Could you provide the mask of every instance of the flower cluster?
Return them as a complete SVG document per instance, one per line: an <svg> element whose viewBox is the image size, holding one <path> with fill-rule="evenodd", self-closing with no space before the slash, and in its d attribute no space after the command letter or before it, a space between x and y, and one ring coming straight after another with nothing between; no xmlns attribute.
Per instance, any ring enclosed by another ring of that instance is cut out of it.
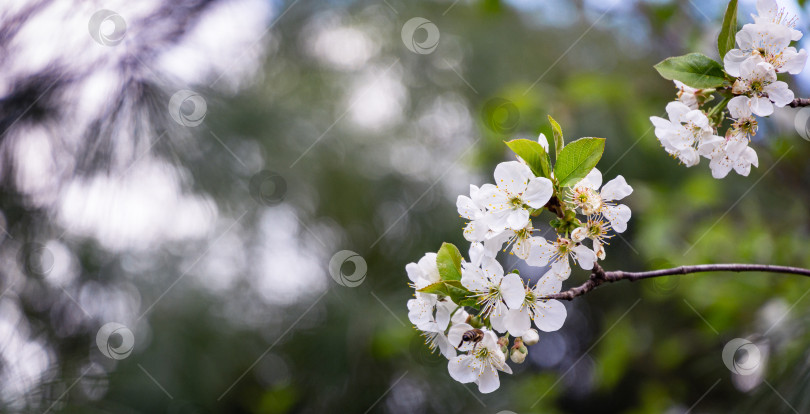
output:
<svg viewBox="0 0 810 414"><path fill-rule="evenodd" d="M748 176L752 165L758 166L758 155L748 144L757 131L757 117L771 116L775 107L783 107L794 101L794 94L785 82L777 80L778 73L798 74L804 69L807 59L806 49L798 50L789 44L802 38L802 33L795 29L796 18L788 15L774 0L757 0L757 15L751 15L756 23L746 24L728 41L737 47L724 51L723 31L718 43L723 61L723 66L702 55L695 54L669 59L655 66L663 76L674 80L677 90L677 100L668 104L666 110L669 119L651 117L655 133L665 150L689 167L697 165L702 157L709 158L712 175L716 178L724 178L733 168L739 175ZM695 73L671 75L669 67L684 64L694 64ZM736 24L736 1L730 7L724 27L734 28ZM713 98L714 92L724 97L720 103L706 111L701 108ZM727 130L723 136L716 135L726 119L726 109L728 113ZM671 76L683 77L680 81Z"/></svg>
<svg viewBox="0 0 810 414"><path fill-rule="evenodd" d="M494 169L494 182L479 186L471 185L469 195L460 195L457 200L458 213L467 220L463 232L464 237L470 244L467 262L455 246L445 243L437 253L428 253L416 263L407 264L406 269L416 296L408 302L409 318L426 339L427 345L447 358L450 376L462 383L475 382L483 394L499 388L498 372L512 373L507 360L522 364L528 353L527 347L539 342L539 331L550 332L561 328L568 314L563 303L549 297L561 291L563 281L571 275L571 261L587 271L593 269L597 261L605 258L605 246L613 235L625 231L631 215L630 209L618 201L632 193L632 189L621 175L602 185L602 174L595 168L604 148L604 138L582 138L565 146L557 122L551 122L555 128L556 164L552 170L547 139L542 133L537 141L519 139L506 143L517 155L517 161L502 162ZM500 252L515 255L529 265L544 268L544 272L533 285L514 272L505 272L497 257ZM556 216L549 224L556 234L552 239L543 238L533 219L540 216L545 210Z"/></svg>

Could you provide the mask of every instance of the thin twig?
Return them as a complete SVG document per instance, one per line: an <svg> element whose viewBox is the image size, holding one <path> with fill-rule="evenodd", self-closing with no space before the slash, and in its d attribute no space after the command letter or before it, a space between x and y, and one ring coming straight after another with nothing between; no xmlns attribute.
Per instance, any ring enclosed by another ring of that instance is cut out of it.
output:
<svg viewBox="0 0 810 414"><path fill-rule="evenodd" d="M792 274L810 277L810 269L782 266L750 264L716 264L685 266L673 268L642 272L636 272L614 271L606 272L596 263L589 280L581 285L556 294L546 296L547 299L569 300L587 293L605 283L610 283L624 280L635 281L645 279L665 276L682 275L707 272L763 272Z"/></svg>
<svg viewBox="0 0 810 414"><path fill-rule="evenodd" d="M797 98L787 105L793 108L810 106L810 99L808 98Z"/></svg>

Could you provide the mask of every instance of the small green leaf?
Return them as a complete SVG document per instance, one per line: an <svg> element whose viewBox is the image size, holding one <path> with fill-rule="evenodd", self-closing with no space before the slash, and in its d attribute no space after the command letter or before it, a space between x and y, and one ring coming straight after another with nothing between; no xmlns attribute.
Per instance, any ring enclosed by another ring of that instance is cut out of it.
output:
<svg viewBox="0 0 810 414"><path fill-rule="evenodd" d="M728 51L734 48L735 44L735 37L737 30L737 0L731 0L728 4L724 17L720 33L718 37L718 49L721 59L725 56Z"/></svg>
<svg viewBox="0 0 810 414"><path fill-rule="evenodd" d="M422 293L435 294L439 295L448 296L446 286L444 281L440 281L429 285L421 289L416 290Z"/></svg>
<svg viewBox="0 0 810 414"><path fill-rule="evenodd" d="M454 280L442 280L418 290L419 292L439 295L449 297L455 303L464 306L477 306L477 297L463 286L460 281Z"/></svg>
<svg viewBox="0 0 810 414"><path fill-rule="evenodd" d="M551 169L549 156L543 147L537 142L526 139L517 139L510 141L504 143L516 154L522 158L527 163L534 174L539 177L550 178Z"/></svg>
<svg viewBox="0 0 810 414"><path fill-rule="evenodd" d="M442 280L446 281L450 280L457 281L461 280L461 265L462 257L460 252L457 247L449 243L443 243L437 254L437 264L440 276Z"/></svg>
<svg viewBox="0 0 810 414"><path fill-rule="evenodd" d="M670 80L678 80L689 86L700 89L722 87L725 82L725 73L721 64L702 54L698 53L691 53L683 56L667 58L654 66L661 76Z"/></svg>
<svg viewBox="0 0 810 414"><path fill-rule="evenodd" d="M549 114L548 117L552 127L554 143L555 147L555 160L559 158L560 153L565 145L562 131L560 126Z"/></svg>
<svg viewBox="0 0 810 414"><path fill-rule="evenodd" d="M575 141L564 147L560 154L554 169L555 175L561 187L571 186L579 181L587 175L596 165L604 152L605 138L597 138L587 137Z"/></svg>
<svg viewBox="0 0 810 414"><path fill-rule="evenodd" d="M465 288L459 281L444 281L449 297L457 304L467 299L472 296L472 293Z"/></svg>

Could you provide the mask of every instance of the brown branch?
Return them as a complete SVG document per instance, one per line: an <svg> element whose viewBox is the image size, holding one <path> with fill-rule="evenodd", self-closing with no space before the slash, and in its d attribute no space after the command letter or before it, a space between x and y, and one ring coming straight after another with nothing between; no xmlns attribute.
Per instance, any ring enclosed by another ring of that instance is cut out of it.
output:
<svg viewBox="0 0 810 414"><path fill-rule="evenodd" d="M611 283L623 280L635 281L645 279L665 276L682 275L707 272L763 272L792 274L810 277L810 269L783 266L748 264L716 264L687 266L643 272L605 271L596 263L589 279L581 285L555 294L546 296L547 299L570 300L576 297L581 296L595 289L605 283Z"/></svg>
<svg viewBox="0 0 810 414"><path fill-rule="evenodd" d="M787 105L793 108L810 106L810 99L806 98L797 98Z"/></svg>

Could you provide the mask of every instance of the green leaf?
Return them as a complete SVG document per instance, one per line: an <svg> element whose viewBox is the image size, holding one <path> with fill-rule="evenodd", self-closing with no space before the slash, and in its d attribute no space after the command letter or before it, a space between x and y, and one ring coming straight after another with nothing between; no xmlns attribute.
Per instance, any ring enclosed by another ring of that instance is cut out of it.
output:
<svg viewBox="0 0 810 414"><path fill-rule="evenodd" d="M440 276L443 281L454 280L452 281L457 281L461 280L461 265L462 257L460 252L457 247L449 243L443 243L437 254L437 264Z"/></svg>
<svg viewBox="0 0 810 414"><path fill-rule="evenodd" d="M472 292L468 291L461 283L460 281L454 280L442 280L418 290L420 292L434 294L442 296L450 297L454 303L465 306L477 306L477 299Z"/></svg>
<svg viewBox="0 0 810 414"><path fill-rule="evenodd" d="M720 33L718 37L718 49L721 59L725 56L728 51L734 48L735 44L735 37L737 30L737 0L731 0L728 4L724 17Z"/></svg>
<svg viewBox="0 0 810 414"><path fill-rule="evenodd" d="M564 147L560 154L554 169L555 175L561 187L571 186L579 181L587 175L596 165L604 152L605 138L597 138L587 137L575 141Z"/></svg>
<svg viewBox="0 0 810 414"><path fill-rule="evenodd" d="M562 131L560 126L549 114L548 117L552 127L554 143L555 147L555 160L559 159L560 153L564 147L564 140Z"/></svg>
<svg viewBox="0 0 810 414"><path fill-rule="evenodd" d="M700 53L691 53L686 55L677 57L671 57L666 59L654 66L661 76L670 80L678 80L689 86L700 89L722 87L725 82L725 73L721 64Z"/></svg>
<svg viewBox="0 0 810 414"><path fill-rule="evenodd" d="M551 169L549 156L543 147L538 142L526 139L517 139L510 141L504 143L516 154L522 158L527 163L534 174L539 177L550 178Z"/></svg>

